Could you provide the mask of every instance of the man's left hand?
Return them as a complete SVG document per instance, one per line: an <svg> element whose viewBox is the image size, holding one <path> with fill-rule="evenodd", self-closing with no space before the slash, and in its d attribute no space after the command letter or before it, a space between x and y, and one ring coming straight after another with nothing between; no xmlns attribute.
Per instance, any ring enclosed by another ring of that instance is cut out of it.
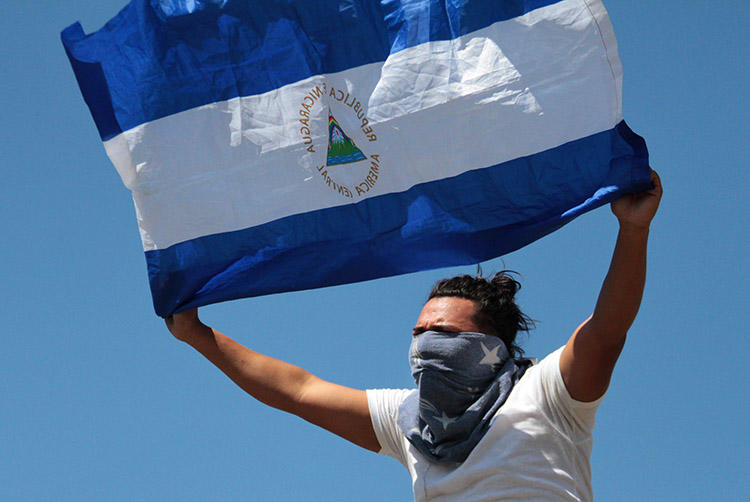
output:
<svg viewBox="0 0 750 502"><path fill-rule="evenodd" d="M653 188L639 193L628 194L611 203L611 207L612 211L619 220L621 227L648 228L658 208L662 194L662 187L660 179L657 173L652 169L650 177Z"/></svg>

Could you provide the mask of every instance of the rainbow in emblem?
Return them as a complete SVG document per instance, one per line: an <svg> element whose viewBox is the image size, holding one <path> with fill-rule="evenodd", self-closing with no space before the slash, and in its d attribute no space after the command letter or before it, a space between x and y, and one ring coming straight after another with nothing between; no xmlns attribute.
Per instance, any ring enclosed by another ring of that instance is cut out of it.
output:
<svg viewBox="0 0 750 502"><path fill-rule="evenodd" d="M333 116L329 110L329 125L328 123L329 138L326 164L329 166L357 162L366 158L362 152L346 134Z"/></svg>

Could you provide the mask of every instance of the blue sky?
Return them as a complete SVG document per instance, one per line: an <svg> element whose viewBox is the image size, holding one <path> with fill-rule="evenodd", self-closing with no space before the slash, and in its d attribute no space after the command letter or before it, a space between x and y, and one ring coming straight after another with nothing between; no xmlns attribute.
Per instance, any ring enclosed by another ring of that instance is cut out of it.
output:
<svg viewBox="0 0 750 502"><path fill-rule="evenodd" d="M0 2L3 43L0 47L0 125L2 264L0 315L5 329L0 352L0 500L278 500L411 500L410 479L397 462L359 449L292 416L266 408L245 395L201 357L172 338L152 310L143 256L130 195L107 159L59 41L59 30L79 19L88 32L97 29L124 4L123 0ZM607 0L625 70L624 114L631 127L648 141L653 167L660 172L666 192L652 227L648 282L642 308L598 415L592 464L594 489L599 500L736 500L746 495L748 460L747 408L748 304L748 229L744 199L750 187L747 165L748 3L737 0L716 3L693 0L652 2ZM329 380L358 388L410 386L406 355L412 326L432 282L448 274L473 273L474 267L459 267L338 287L231 302L201 309L204 321L258 351L293 362ZM507 266L522 273L521 305L539 324L524 343L528 355L543 356L561 345L591 311L608 264L618 225L607 208L601 208L522 250L483 264L487 273Z"/></svg>

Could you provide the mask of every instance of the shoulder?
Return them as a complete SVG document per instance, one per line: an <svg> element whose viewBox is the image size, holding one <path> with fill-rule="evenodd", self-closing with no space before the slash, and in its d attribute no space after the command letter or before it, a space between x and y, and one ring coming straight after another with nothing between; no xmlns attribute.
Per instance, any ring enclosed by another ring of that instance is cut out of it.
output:
<svg viewBox="0 0 750 502"><path fill-rule="evenodd" d="M366 392L369 404L371 408L376 407L378 411L381 410L386 411L397 410L400 405L410 393L416 392L416 389L367 389Z"/></svg>
<svg viewBox="0 0 750 502"><path fill-rule="evenodd" d="M569 393L565 385L560 368L560 359L564 347L560 347L529 368L516 386L511 396L515 402L521 401L533 405L538 411L570 436L589 435L593 429L596 411L604 396L592 402L584 402L576 400Z"/></svg>
<svg viewBox="0 0 750 502"><path fill-rule="evenodd" d="M405 465L406 453L405 437L398 426L398 409L408 396L416 391L416 389L368 389L366 392L372 425L381 448L378 453L384 455L392 457Z"/></svg>

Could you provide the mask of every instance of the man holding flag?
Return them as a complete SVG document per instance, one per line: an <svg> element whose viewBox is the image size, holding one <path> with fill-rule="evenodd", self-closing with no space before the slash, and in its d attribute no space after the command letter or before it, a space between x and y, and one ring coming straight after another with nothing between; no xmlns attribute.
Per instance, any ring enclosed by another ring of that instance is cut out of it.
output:
<svg viewBox="0 0 750 502"><path fill-rule="evenodd" d="M63 44L108 155L133 196L155 310L176 337L192 345L252 396L269 405L297 415L367 449L396 458L410 471L416 500L591 500L590 461L594 416L641 300L645 277L648 230L662 194L658 176L649 168L646 142L629 128L622 116L622 69L612 26L601 0L377 0L288 0L253 2L238 0L133 0L99 31L87 35L78 22L61 32ZM515 334L531 325L513 301L519 283L501 272L490 280L465 276L439 281L414 326L410 360L416 390L358 390L326 382L297 367L251 351L199 321L197 307L227 300L355 282L423 270L482 262L520 248L608 202L621 224L612 262L594 311L563 346L536 364L520 357Z"/></svg>
<svg viewBox="0 0 750 502"><path fill-rule="evenodd" d="M418 387L413 390L358 390L323 381L302 369L255 352L201 323L196 308L166 318L168 329L178 339L194 347L248 393L265 404L293 413L362 447L398 459L412 475L415 500L487 501L492 500L592 500L590 459L595 412L609 385L610 377L640 305L645 282L647 242L650 224L657 210L662 193L659 176L651 170L652 189L623 196L611 204L620 226L612 260L592 315L579 326L565 345L536 364L520 357L515 342L516 331L529 329L529 321L512 301L519 284L502 272L490 280L465 276L440 281L432 291L414 327L409 361Z"/></svg>

